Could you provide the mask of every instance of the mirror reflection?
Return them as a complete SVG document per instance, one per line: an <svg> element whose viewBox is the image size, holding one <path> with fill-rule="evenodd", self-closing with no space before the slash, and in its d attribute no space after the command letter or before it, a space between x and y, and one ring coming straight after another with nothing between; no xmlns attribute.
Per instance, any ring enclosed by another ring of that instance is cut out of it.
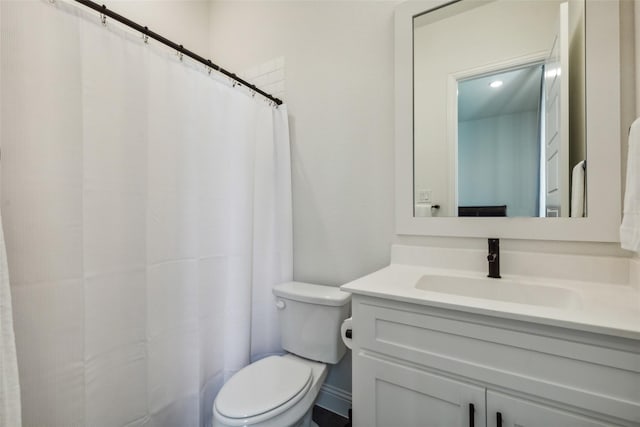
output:
<svg viewBox="0 0 640 427"><path fill-rule="evenodd" d="M475 216L576 217L586 216L586 168L584 87L584 0L557 1L513 0L462 0L414 18L414 216Z"/></svg>
<svg viewBox="0 0 640 427"><path fill-rule="evenodd" d="M545 216L539 209L545 205L545 192L539 192L544 186L540 178L544 176L544 164L541 160L541 149L540 129L543 109L540 101L543 82L544 64L537 63L524 67L458 81L458 114L457 118L458 150L457 160L458 216Z"/></svg>

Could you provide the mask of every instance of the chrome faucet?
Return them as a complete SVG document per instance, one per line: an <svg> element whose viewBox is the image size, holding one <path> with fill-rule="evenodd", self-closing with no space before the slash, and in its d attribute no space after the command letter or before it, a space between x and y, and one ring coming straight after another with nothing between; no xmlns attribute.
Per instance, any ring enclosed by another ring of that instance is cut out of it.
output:
<svg viewBox="0 0 640 427"><path fill-rule="evenodd" d="M500 260L499 239L493 238L488 238L488 254L487 258L488 262L488 277L493 278L501 278L500 273Z"/></svg>

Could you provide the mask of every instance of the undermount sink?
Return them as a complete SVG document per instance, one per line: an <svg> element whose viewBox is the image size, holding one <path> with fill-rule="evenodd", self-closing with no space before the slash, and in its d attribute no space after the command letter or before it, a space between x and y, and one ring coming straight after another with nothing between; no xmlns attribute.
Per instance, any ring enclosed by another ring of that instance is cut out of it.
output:
<svg viewBox="0 0 640 427"><path fill-rule="evenodd" d="M580 299L578 293L572 290L558 287L524 283L508 279L496 279L480 277L471 277L436 275L429 274L421 277L415 284L415 288L421 290L468 297L502 301L514 303L559 308L577 308L580 304Z"/></svg>

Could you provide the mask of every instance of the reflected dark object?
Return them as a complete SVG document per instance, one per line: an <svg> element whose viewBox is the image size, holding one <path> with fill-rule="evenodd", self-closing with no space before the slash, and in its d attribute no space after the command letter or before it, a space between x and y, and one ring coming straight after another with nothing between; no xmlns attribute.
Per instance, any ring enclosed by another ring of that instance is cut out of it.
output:
<svg viewBox="0 0 640 427"><path fill-rule="evenodd" d="M458 206L458 217L507 217L507 205L497 205L495 206Z"/></svg>

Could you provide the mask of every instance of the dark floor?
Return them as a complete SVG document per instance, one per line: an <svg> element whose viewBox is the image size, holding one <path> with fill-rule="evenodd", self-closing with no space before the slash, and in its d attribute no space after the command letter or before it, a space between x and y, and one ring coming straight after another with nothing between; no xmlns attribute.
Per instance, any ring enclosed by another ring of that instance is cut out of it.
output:
<svg viewBox="0 0 640 427"><path fill-rule="evenodd" d="M319 427L343 427L350 426L348 419L341 416L318 406L314 406L312 416L313 421L318 424Z"/></svg>

